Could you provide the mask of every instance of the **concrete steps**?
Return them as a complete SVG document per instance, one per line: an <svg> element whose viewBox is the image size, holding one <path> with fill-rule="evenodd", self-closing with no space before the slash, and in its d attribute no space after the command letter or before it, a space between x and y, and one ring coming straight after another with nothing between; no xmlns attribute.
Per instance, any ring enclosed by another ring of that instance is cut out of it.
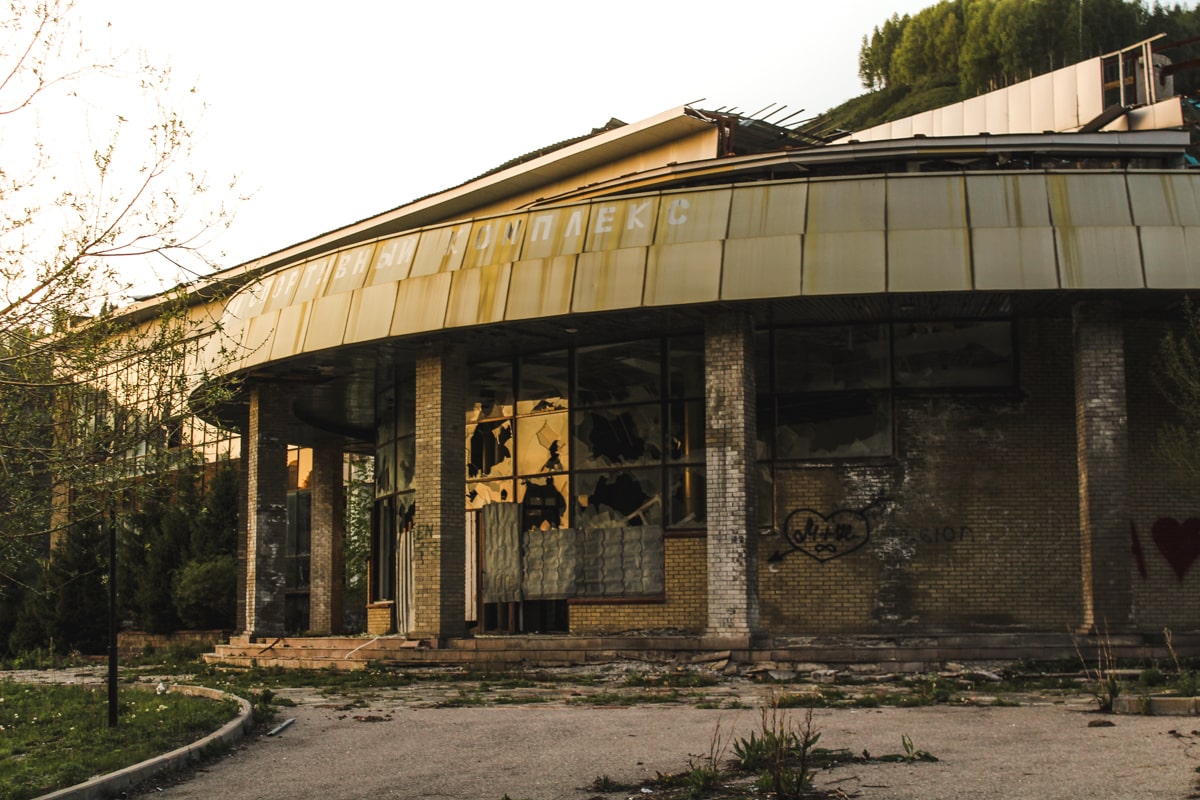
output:
<svg viewBox="0 0 1200 800"><path fill-rule="evenodd" d="M879 670L893 672L931 672L948 662L1076 661L1093 667L1103 659L1156 659L1170 664L1172 657L1200 657L1200 634L1175 635L1169 649L1163 638L1139 635L1075 636L1068 634L1010 632L905 636L864 636L784 637L753 640L680 635L607 637L560 635L484 636L456 638L441 642L390 637L300 637L254 638L237 635L204 656L207 663L233 666L357 670L376 663L391 666L457 666L490 669L524 666L566 666L626 659L660 662L707 663L731 662L747 667L794 664L822 665L831 668L875 665Z"/></svg>

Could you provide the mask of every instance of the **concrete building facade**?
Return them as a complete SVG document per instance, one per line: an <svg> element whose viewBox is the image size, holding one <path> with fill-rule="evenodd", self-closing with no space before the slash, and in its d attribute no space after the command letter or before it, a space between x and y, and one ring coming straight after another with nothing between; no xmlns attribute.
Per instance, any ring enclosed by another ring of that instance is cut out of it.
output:
<svg viewBox="0 0 1200 800"><path fill-rule="evenodd" d="M209 421L241 432L245 479L242 633L285 635L287 445L313 448L308 632L340 633L341 452L373 454L375 486L367 629L435 643L486 633L668 634L723 644L802 636L1099 632L1148 635L1200 629L1200 493L1157 455L1159 426L1174 413L1156 387L1156 348L1200 283L1200 176L1185 167L1190 135L1179 98L1163 98L1092 125L1078 110L1104 105L1099 63L1069 67L1075 117L1032 131L1042 117L1015 110L1039 89L980 100L989 128L1005 103L1007 127L971 130L972 106L935 117L950 134L920 132L934 117L891 125L886 134L826 143L769 122L687 108L564 143L442 192L216 276L236 291L221 303L209 357L243 389ZM1048 80L1066 102L1063 74Z"/></svg>

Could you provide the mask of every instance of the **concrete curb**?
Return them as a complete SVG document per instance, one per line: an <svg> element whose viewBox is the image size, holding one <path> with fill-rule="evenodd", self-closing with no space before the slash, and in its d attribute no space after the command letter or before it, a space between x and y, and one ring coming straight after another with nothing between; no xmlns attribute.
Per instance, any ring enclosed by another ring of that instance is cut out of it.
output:
<svg viewBox="0 0 1200 800"><path fill-rule="evenodd" d="M228 746L241 739L252 722L252 710L249 702L243 698L217 690L198 686L172 686L168 691L219 700L232 698L238 702L239 711L236 717L218 730L192 743L109 774L96 777L82 783L41 796L36 800L103 800L140 783L159 773L178 769L201 759L204 749L213 745Z"/></svg>
<svg viewBox="0 0 1200 800"><path fill-rule="evenodd" d="M1113 712L1120 714L1139 714L1153 716L1194 716L1200 713L1200 698L1163 695L1136 695L1134 696L1120 696L1113 699Z"/></svg>

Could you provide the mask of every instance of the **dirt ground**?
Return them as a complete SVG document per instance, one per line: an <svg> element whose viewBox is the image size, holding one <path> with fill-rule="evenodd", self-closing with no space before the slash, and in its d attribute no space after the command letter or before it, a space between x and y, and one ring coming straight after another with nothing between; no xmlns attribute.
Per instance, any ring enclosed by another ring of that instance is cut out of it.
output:
<svg viewBox="0 0 1200 800"><path fill-rule="evenodd" d="M731 737L747 735L761 723L757 708L709 710L677 705L602 707L569 704L566 699L528 705L498 705L440 708L417 704L400 695L373 696L366 706L351 707L334 699L295 689L280 692L298 703L281 713L295 722L275 736L251 737L244 745L175 783L146 787L143 796L237 800L389 798L431 798L463 800L588 800L655 796L635 786L646 778L687 768L690 757L707 755L717 734L731 757ZM1009 707L983 706L816 710L814 719L822 735L819 746L882 754L902 752L901 735L938 758L936 763L854 763L819 772L816 783L865 800L1028 800L1156 800L1196 797L1200 744L1200 718L1098 715L1090 698L1076 697ZM604 795L589 788L599 775L632 787Z"/></svg>

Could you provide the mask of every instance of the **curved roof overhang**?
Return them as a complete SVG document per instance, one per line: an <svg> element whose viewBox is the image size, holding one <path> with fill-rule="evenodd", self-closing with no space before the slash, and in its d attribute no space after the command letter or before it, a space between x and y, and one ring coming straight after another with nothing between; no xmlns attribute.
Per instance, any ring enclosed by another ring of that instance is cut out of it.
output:
<svg viewBox="0 0 1200 800"><path fill-rule="evenodd" d="M765 181L595 199L420 229L329 252L265 275L229 299L208 368L243 377L290 381L298 387L296 415L305 425L350 436L369 430L372 387L352 374L373 374L376 353L450 336L468 343L549 323L543 349L563 343L553 332L619 320L621 329L665 315L697 316L715 305L920 298L954 296L961 307L997 310L992 296L1200 290L1200 175L1182 171L1084 171L1077 170L876 175Z"/></svg>

